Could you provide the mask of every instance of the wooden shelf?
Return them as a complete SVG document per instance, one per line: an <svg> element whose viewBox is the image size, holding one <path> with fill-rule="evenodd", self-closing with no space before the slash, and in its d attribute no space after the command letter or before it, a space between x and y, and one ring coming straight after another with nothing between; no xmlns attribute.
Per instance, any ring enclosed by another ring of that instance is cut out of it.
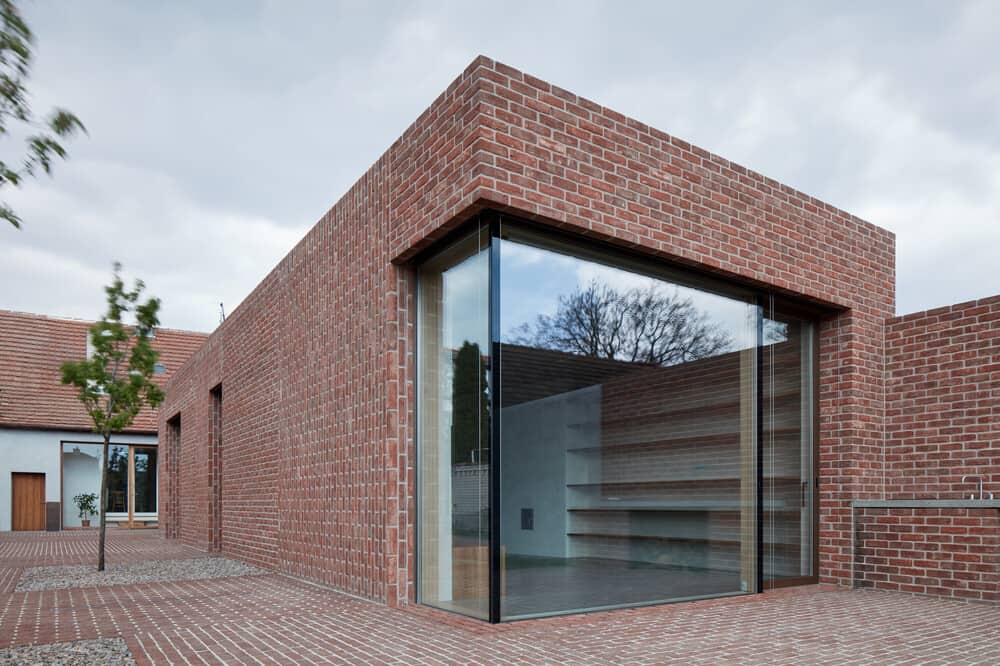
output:
<svg viewBox="0 0 1000 666"><path fill-rule="evenodd" d="M713 539L709 538L695 537L659 536L643 535L629 535L597 533L577 532L569 532L566 536L573 537L628 540L639 540L665 542L692 543L709 543L721 545L737 546L741 543L735 540Z"/></svg>
<svg viewBox="0 0 1000 666"><path fill-rule="evenodd" d="M725 512L739 512L743 509L738 506L730 505L691 504L693 505L677 505L666 507L632 506L615 507L611 506L603 507L567 507L568 512L686 512L706 512L710 511ZM779 507L769 508L765 507L764 511L768 513L799 513L805 509L798 507Z"/></svg>
<svg viewBox="0 0 1000 666"><path fill-rule="evenodd" d="M738 416L742 400L730 400L722 402L689 406L679 409L669 410L648 414L641 418L632 417L602 418L601 425L607 427L618 425L633 425L639 422L659 421L665 419L674 419L682 415L692 414L703 415L721 411ZM764 397L770 400L779 401L801 396L799 389L794 391L784 391ZM570 427L592 427L592 422L576 424L569 424Z"/></svg>
<svg viewBox="0 0 1000 666"><path fill-rule="evenodd" d="M689 478L621 481L605 482L567 483L566 486L572 488L599 487L634 487L663 486L698 483L712 483L736 481L741 481L741 477L710 477L708 478ZM800 480L800 476L774 476L765 478L769 480L789 480L796 481Z"/></svg>
<svg viewBox="0 0 1000 666"><path fill-rule="evenodd" d="M717 444L727 444L731 443L738 446L741 433L737 432L707 435L679 438L672 438L616 444L566 448L567 453L583 453L600 451L606 453L623 453L643 448L652 448L660 446L678 447ZM766 429L765 434L791 434L802 431L800 427Z"/></svg>
<svg viewBox="0 0 1000 666"><path fill-rule="evenodd" d="M741 542L737 540L725 539L716 539L700 537L688 537L666 536L610 534L583 532L568 532L567 536L572 537L625 540L630 541L635 540L652 541L668 543L700 543L730 546L740 546ZM765 548L799 551L800 543L789 543L765 542Z"/></svg>

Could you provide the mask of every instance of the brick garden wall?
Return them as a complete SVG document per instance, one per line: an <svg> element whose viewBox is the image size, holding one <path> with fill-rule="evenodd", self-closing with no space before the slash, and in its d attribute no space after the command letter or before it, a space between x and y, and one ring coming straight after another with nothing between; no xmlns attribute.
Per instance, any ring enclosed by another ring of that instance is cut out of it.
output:
<svg viewBox="0 0 1000 666"><path fill-rule="evenodd" d="M177 519L182 540L206 546L210 538L210 389L223 384L221 552L393 604L412 600L414 531L413 422L413 256L478 211L489 207L602 240L835 307L838 312L821 323L821 577L828 582L850 583L850 499L876 496L882 476L883 324L894 308L894 237L888 232L687 143L487 58L477 58L254 290L172 382L160 422L181 413L180 459L164 461L164 469L181 475L177 498L165 497L165 524Z"/></svg>
<svg viewBox="0 0 1000 666"><path fill-rule="evenodd" d="M857 587L926 594L943 597L992 602L1000 602L1000 509L859 508L856 520L856 556L854 580Z"/></svg>
<svg viewBox="0 0 1000 666"><path fill-rule="evenodd" d="M889 320L886 327L887 386L886 425L886 499L967 497L975 490L974 483L961 484L962 475L981 475L986 488L1000 500L1000 296L907 315Z"/></svg>
<svg viewBox="0 0 1000 666"><path fill-rule="evenodd" d="M961 499L978 492L976 481L961 483L962 475L982 475L986 491L1000 499L1000 296L893 318L886 323L886 372L887 384L884 500ZM857 510L855 585L985 601L1000 601L1000 511L993 509L866 508Z"/></svg>

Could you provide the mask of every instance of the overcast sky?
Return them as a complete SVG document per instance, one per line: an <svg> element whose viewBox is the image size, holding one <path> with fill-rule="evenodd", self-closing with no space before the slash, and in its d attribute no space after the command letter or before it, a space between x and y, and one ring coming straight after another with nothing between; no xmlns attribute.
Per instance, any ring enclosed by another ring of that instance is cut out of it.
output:
<svg viewBox="0 0 1000 666"><path fill-rule="evenodd" d="M70 145L71 160L57 165L56 175L1 194L25 220L24 229L0 228L0 308L88 318L99 317L112 261L119 260L163 300L162 325L210 331L218 322L218 302L231 311L307 230L478 53L490 56L750 167L897 233L897 311L902 313L1000 293L1000 12L992 2L767 3L653 2L486 3L360 2L45 2L26 3L26 15L37 36L37 60L30 86L39 112L57 103L79 114L90 134Z"/></svg>

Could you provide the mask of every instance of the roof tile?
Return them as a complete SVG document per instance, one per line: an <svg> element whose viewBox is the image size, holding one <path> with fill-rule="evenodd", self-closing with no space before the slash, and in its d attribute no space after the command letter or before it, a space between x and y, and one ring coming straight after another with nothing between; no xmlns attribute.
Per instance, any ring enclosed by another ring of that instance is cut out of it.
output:
<svg viewBox="0 0 1000 666"><path fill-rule="evenodd" d="M73 387L61 384L60 364L65 361L84 358L86 354L88 329L94 322L56 318L43 315L0 310L0 428L23 428L71 430L92 430L92 424ZM206 339L207 334L158 328L152 345L161 353L158 362L165 366L165 374L154 376L154 382L164 387L171 376ZM146 408L141 411L127 433L156 433L156 411Z"/></svg>

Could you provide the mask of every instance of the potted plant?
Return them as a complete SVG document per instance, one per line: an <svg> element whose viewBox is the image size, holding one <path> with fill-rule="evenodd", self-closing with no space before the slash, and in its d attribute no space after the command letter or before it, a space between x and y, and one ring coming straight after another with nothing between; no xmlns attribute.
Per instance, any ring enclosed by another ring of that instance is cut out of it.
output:
<svg viewBox="0 0 1000 666"><path fill-rule="evenodd" d="M90 527L90 522L89 517L97 512L96 506L97 494L93 493L85 493L74 496L73 500L79 511L79 516L83 527Z"/></svg>

